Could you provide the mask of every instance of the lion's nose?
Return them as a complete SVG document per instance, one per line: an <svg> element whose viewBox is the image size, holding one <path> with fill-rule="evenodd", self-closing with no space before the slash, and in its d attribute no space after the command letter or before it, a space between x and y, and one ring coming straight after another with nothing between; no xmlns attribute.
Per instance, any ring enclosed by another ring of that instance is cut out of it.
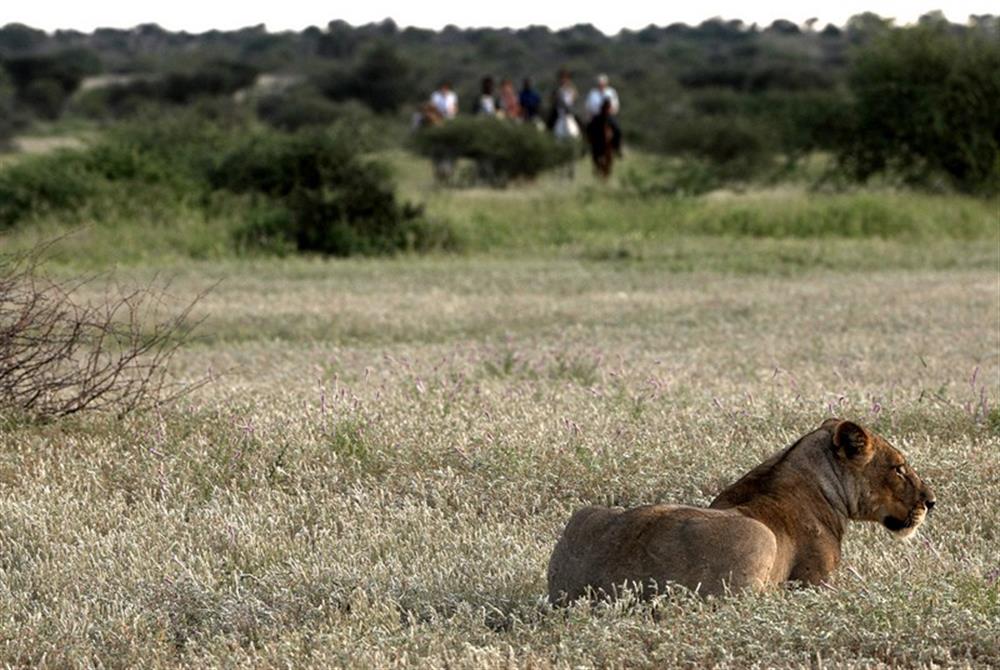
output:
<svg viewBox="0 0 1000 670"><path fill-rule="evenodd" d="M932 511L933 507L935 506L936 502L934 499L930 499L925 501L925 505L928 512Z"/></svg>

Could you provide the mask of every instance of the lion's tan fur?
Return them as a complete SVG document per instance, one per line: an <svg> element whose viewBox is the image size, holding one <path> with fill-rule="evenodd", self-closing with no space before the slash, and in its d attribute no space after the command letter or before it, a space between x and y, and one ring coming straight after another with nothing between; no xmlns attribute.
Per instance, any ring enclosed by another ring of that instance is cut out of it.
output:
<svg viewBox="0 0 1000 670"><path fill-rule="evenodd" d="M832 418L788 448L768 459L721 493L708 508L661 504L630 508L585 507L573 514L554 550L548 568L549 598L554 602L569 602L588 593L615 597L622 587L641 587L646 596L669 582L709 595L747 588L759 589L790 580L817 585L839 564L841 542L848 520L880 521L902 538L914 532L934 502L933 493L905 463L903 456L882 438L853 423Z"/></svg>

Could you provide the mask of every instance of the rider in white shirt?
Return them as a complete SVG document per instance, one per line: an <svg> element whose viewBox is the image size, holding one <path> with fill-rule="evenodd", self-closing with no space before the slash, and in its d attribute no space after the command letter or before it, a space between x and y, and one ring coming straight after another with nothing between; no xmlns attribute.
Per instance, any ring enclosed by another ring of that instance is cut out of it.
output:
<svg viewBox="0 0 1000 670"><path fill-rule="evenodd" d="M430 101L443 119L451 119L455 117L458 110L458 101L457 96L451 88L450 82L442 82L438 89L432 93Z"/></svg>
<svg viewBox="0 0 1000 670"><path fill-rule="evenodd" d="M597 77L597 86L589 92L585 104L585 109L588 120L596 116L601 112L601 108L605 99L609 100L611 104L611 116L617 116L619 109L619 100L618 95L614 88L609 85L609 79L606 74L602 74Z"/></svg>

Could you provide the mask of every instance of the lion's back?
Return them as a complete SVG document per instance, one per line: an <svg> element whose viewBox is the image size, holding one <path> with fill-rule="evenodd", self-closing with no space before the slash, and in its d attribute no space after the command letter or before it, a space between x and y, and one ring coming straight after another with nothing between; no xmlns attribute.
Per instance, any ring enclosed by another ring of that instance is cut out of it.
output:
<svg viewBox="0 0 1000 670"><path fill-rule="evenodd" d="M548 569L549 598L554 602L568 602L586 594L588 589L612 595L624 583L646 587L675 583L703 593L720 593L727 585L733 588L758 586L766 580L775 556L776 545L773 533L762 524L732 511L722 511L678 505L648 505L625 510L620 508L584 507L571 517L553 552Z"/></svg>

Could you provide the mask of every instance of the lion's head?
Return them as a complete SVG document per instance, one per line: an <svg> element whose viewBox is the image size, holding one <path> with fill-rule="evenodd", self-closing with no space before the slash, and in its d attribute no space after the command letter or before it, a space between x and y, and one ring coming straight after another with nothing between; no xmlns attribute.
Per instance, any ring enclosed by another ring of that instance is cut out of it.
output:
<svg viewBox="0 0 1000 670"><path fill-rule="evenodd" d="M849 421L830 420L823 425L830 430L834 452L851 478L858 519L878 522L902 540L912 535L935 505L935 495L907 462L903 454L878 435L873 435L859 425Z"/></svg>

